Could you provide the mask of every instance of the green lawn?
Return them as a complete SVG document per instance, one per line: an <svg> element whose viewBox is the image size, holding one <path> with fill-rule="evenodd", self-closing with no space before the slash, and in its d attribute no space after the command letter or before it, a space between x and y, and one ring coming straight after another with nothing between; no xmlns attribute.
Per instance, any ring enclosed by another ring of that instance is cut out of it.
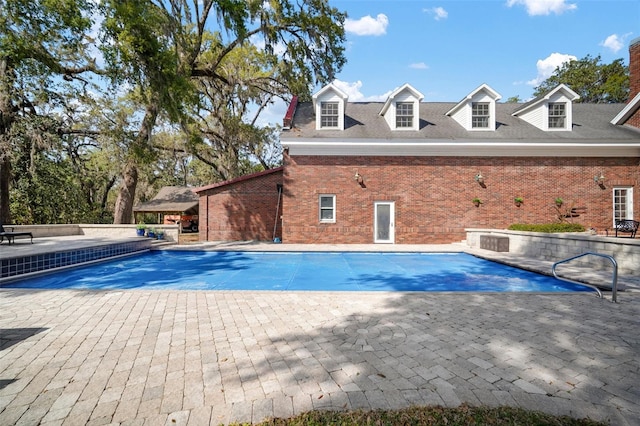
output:
<svg viewBox="0 0 640 426"><path fill-rule="evenodd" d="M350 411L346 412L336 411L312 411L287 419L271 419L258 424L264 426L308 426L331 425L341 426L380 425L445 425L449 426L462 425L468 426L477 425L497 425L540 426L544 425L561 426L593 426L606 424L586 419L579 420L566 416L558 417L543 413L508 407L491 408L483 407L471 407L465 405L455 408L431 407L414 407L398 410Z"/></svg>

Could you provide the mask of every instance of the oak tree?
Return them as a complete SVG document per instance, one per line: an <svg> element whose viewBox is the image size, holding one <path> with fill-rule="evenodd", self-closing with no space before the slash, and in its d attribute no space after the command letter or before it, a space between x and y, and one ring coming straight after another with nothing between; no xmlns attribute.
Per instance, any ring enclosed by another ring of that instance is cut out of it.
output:
<svg viewBox="0 0 640 426"><path fill-rule="evenodd" d="M566 84L581 97L577 102L588 103L625 103L629 95L629 71L622 59L617 59L609 64L603 64L599 55L595 57L588 55L581 59L566 62L556 69L552 75L535 88L534 96L540 96L545 94L560 84Z"/></svg>
<svg viewBox="0 0 640 426"><path fill-rule="evenodd" d="M139 168L153 148L151 142L154 128L160 116L169 122L178 124L189 136L193 147L202 147L202 137L196 129L224 129L224 137L247 138L252 129L245 127L235 107L215 109L217 116L211 121L211 111L206 112L206 105L229 105L241 99L255 101L259 95L237 96L250 82L245 79L229 78L233 75L223 68L236 61L251 61L253 56L230 58L240 49L248 49L250 44L258 51L269 76L253 86L253 90L265 90L263 100L268 102L269 96L281 96L284 92L306 94L313 83L330 81L345 62L343 51L344 34L343 23L345 15L329 5L326 0L216 0L130 0L105 2L104 49L114 80L136 86L144 102L139 129L131 143L131 153L124 168L114 214L114 223L127 223L131 221ZM201 90L218 86L225 89L202 96ZM208 121L212 126L200 127ZM265 84L270 80L274 85Z"/></svg>

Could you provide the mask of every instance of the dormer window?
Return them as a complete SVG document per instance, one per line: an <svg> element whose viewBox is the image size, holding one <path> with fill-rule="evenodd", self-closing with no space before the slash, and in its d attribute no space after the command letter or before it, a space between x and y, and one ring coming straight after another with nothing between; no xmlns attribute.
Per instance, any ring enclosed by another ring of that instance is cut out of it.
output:
<svg viewBox="0 0 640 426"><path fill-rule="evenodd" d="M566 107L565 103L559 103L556 102L548 104L548 129L564 129L566 121Z"/></svg>
<svg viewBox="0 0 640 426"><path fill-rule="evenodd" d="M419 130L420 102L425 97L408 83L395 90L389 95L382 108L379 115L383 117L390 129L394 131L415 131Z"/></svg>
<svg viewBox="0 0 640 426"><path fill-rule="evenodd" d="M487 102L472 102L472 128L489 128L490 110L490 104Z"/></svg>
<svg viewBox="0 0 640 426"><path fill-rule="evenodd" d="M484 84L477 88L458 103L445 114L451 117L463 127L466 131L496 131L496 109L495 104L502 97L488 85Z"/></svg>
<svg viewBox="0 0 640 426"><path fill-rule="evenodd" d="M346 107L348 99L348 95L341 90L332 83L330 83L312 96L315 116L315 124L316 130L344 130L345 116Z"/></svg>
<svg viewBox="0 0 640 426"><path fill-rule="evenodd" d="M321 128L337 128L339 123L339 107L338 102L321 102Z"/></svg>
<svg viewBox="0 0 640 426"><path fill-rule="evenodd" d="M572 103L581 97L564 84L560 84L555 88L545 95L540 96L524 105L513 112L512 115L519 118L543 131L571 131L573 126L572 111Z"/></svg>
<svg viewBox="0 0 640 426"><path fill-rule="evenodd" d="M413 103L409 102L397 102L396 105L396 128L409 128L413 127L413 120L414 116L413 111Z"/></svg>

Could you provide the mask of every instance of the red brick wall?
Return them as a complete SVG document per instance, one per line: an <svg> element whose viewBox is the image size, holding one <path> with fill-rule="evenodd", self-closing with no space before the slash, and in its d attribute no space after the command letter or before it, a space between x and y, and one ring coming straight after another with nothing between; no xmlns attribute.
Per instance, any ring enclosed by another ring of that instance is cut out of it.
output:
<svg viewBox="0 0 640 426"><path fill-rule="evenodd" d="M550 223L556 221L555 198L562 197L566 206L586 207L586 212L572 220L601 232L612 226L612 189L614 185L637 185L639 158L621 159L595 158L480 158L446 157L341 157L302 156L289 157L285 154L283 243L373 243L373 205L375 201L395 201L395 242L399 244L456 242L465 239L464 228L505 228L514 223ZM336 194L336 223L319 223L318 216L318 194ZM601 171L606 177L604 190L592 178ZM479 171L484 175L486 187L481 187L473 178ZM364 186L360 186L353 178L356 171L364 177ZM524 204L516 208L513 197L524 197ZM484 203L476 208L471 200L478 196ZM640 203L635 201L635 211L640 213ZM635 199L640 198L640 191L636 190Z"/></svg>
<svg viewBox="0 0 640 426"><path fill-rule="evenodd" d="M265 241L273 241L274 224L276 226L276 236L282 238L281 222L279 218L282 214L282 201L280 205L280 211L276 217L278 198L277 184L282 184L283 173L281 171L272 173L207 190L200 193L199 204L200 214L199 237L201 241L246 241L250 240Z"/></svg>
<svg viewBox="0 0 640 426"><path fill-rule="evenodd" d="M629 67L630 89L629 100L633 99L640 91L640 39L635 43L630 45L629 50Z"/></svg>
<svg viewBox="0 0 640 426"><path fill-rule="evenodd" d="M629 46L629 68L630 90L628 101L631 101L640 91L640 38L637 42ZM640 128L640 108L627 120L625 124L639 128Z"/></svg>
<svg viewBox="0 0 640 426"><path fill-rule="evenodd" d="M635 127L640 128L640 109L638 109L624 124Z"/></svg>

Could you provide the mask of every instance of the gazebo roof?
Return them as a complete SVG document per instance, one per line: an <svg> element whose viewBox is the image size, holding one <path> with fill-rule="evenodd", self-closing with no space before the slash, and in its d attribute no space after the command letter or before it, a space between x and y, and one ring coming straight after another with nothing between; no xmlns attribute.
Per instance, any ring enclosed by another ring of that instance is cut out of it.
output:
<svg viewBox="0 0 640 426"><path fill-rule="evenodd" d="M188 187L170 186L162 187L154 198L146 202L141 203L135 206L133 210L137 213L178 213L187 212L194 209L197 211L199 203L197 194Z"/></svg>

